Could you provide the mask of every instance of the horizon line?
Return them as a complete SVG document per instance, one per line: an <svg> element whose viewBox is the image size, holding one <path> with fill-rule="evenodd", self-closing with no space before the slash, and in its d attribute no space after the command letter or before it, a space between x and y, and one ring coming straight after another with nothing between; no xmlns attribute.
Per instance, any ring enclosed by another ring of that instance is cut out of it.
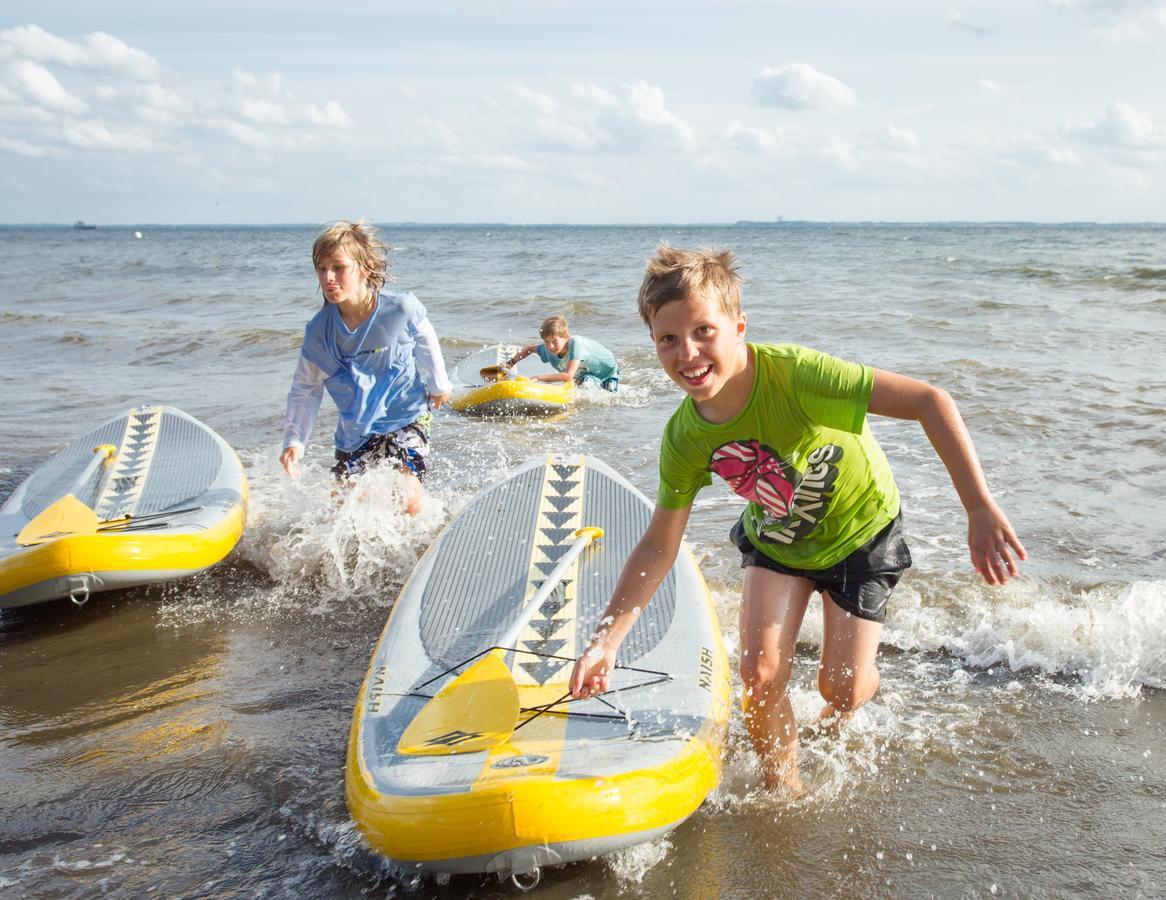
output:
<svg viewBox="0 0 1166 900"><path fill-rule="evenodd" d="M1056 226L1105 225L1112 226L1153 226L1166 225L1166 220L1098 220L1080 219L1058 220L1014 219L786 219L767 220L743 219L733 221L649 222L617 222L595 223L552 222L452 221L390 220L367 219L368 223L383 227L496 227L503 228L570 227L584 228L711 227L788 227L830 225L854 226L859 225L919 226L942 225L1023 225ZM86 231L94 228L187 227L316 227L336 220L321 222L125 222L100 223L79 220L72 222L58 221L24 222L0 222L0 228L77 228L79 223L84 223Z"/></svg>

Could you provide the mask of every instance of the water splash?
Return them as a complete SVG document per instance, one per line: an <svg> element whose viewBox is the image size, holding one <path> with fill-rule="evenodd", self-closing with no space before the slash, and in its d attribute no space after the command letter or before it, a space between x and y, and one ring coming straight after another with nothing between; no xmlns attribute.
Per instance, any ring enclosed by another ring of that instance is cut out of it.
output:
<svg viewBox="0 0 1166 900"><path fill-rule="evenodd" d="M666 859L672 848L671 842L664 836L657 839L634 845L604 857L609 871L622 883L627 886L640 884L648 872Z"/></svg>
<svg viewBox="0 0 1166 900"><path fill-rule="evenodd" d="M909 587L896 594L883 641L905 650L942 651L956 656L969 666L980 669L1003 665L1013 672L1031 670L1048 675L1075 677L1086 698L1138 696L1145 687L1166 688L1166 661L1160 651L1166 640L1166 581L1148 581L1077 588L1049 586L1021 578L996 591L970 584L954 589L952 602L938 602Z"/></svg>
<svg viewBox="0 0 1166 900"><path fill-rule="evenodd" d="M320 463L308 462L300 479L289 479L275 463L277 453L270 449L254 453L247 468L252 490L247 533L238 550L241 555L277 583L290 586L310 584L338 600L380 591L388 583L402 581L447 518L446 503L438 493L428 492L420 514L412 518L402 510L403 475L387 465L370 470L351 491L338 490L330 472Z"/></svg>

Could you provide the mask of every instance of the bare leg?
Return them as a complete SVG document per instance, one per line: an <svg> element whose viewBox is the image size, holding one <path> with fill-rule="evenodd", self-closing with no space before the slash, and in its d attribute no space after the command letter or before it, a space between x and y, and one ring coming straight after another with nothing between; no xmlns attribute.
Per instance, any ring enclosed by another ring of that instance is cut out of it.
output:
<svg viewBox="0 0 1166 900"><path fill-rule="evenodd" d="M763 776L768 787L783 788L797 796L803 789L797 766L797 728L787 689L791 674L797 636L813 588L808 580L778 573L759 567L746 567L740 621L741 660L740 669L744 690L742 700L745 722L762 765Z"/></svg>
<svg viewBox="0 0 1166 900"><path fill-rule="evenodd" d="M422 507L424 492L421 482L412 472L402 469L403 481L401 489L404 502L404 511L411 516L417 516L420 512Z"/></svg>
<svg viewBox="0 0 1166 900"><path fill-rule="evenodd" d="M820 713L818 723L820 728L828 730L836 727L872 697L879 686L880 676L875 662L883 624L854 616L841 608L828 593L823 598L824 626L818 681L820 693L827 702Z"/></svg>

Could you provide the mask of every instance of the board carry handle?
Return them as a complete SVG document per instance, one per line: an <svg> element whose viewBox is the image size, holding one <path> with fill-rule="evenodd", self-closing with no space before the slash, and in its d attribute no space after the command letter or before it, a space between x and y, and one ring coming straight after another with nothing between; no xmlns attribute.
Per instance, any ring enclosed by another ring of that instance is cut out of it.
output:
<svg viewBox="0 0 1166 900"><path fill-rule="evenodd" d="M570 566L586 547L603 536L603 529L588 525L573 532L576 539L495 646L431 698L405 729L398 743L398 752L407 755L451 755L487 750L509 739L518 723L520 709L517 686L505 661L506 655L534 614L558 586Z"/></svg>

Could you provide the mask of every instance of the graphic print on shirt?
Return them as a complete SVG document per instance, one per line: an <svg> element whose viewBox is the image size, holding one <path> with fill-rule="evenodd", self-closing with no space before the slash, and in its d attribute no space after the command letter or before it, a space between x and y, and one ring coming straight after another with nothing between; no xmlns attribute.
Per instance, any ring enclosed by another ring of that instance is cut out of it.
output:
<svg viewBox="0 0 1166 900"><path fill-rule="evenodd" d="M790 502L794 496L799 474L792 464L785 461L771 448L755 440L731 442L720 446L710 455L709 470L724 479L735 493L759 505L773 516L783 517L788 513Z"/></svg>
<svg viewBox="0 0 1166 900"><path fill-rule="evenodd" d="M800 472L771 448L755 440L729 442L716 449L710 456L709 470L723 478L734 492L760 506L763 516L753 518L754 531L759 539L771 543L790 544L810 533L828 510L843 451L837 445L827 444L817 448L806 456L807 469Z"/></svg>

